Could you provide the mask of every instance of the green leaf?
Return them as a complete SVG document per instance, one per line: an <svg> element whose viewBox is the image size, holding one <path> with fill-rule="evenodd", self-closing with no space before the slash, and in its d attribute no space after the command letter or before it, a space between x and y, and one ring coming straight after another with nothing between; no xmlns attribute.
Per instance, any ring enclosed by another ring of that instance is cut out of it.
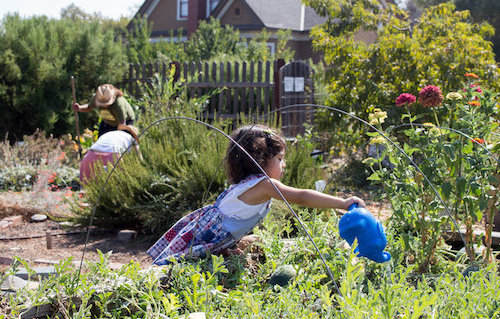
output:
<svg viewBox="0 0 500 319"><path fill-rule="evenodd" d="M367 180L376 181L380 181L381 179L378 173L376 172L374 173L367 178Z"/></svg>
<svg viewBox="0 0 500 319"><path fill-rule="evenodd" d="M466 178L462 176L462 177L457 178L456 182L457 196L460 198L462 198L466 188L467 182Z"/></svg>
<svg viewBox="0 0 500 319"><path fill-rule="evenodd" d="M441 194L447 199L449 199L452 188L452 186L450 182L445 182L441 187Z"/></svg>

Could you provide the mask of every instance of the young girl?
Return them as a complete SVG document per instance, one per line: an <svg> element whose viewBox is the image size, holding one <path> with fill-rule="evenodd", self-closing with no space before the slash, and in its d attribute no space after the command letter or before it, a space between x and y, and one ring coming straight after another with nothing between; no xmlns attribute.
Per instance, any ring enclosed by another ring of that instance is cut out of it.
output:
<svg viewBox="0 0 500 319"><path fill-rule="evenodd" d="M270 179L265 176L259 168L239 147L232 143L228 147L226 156L228 177L232 185L219 196L214 204L203 207L185 216L174 225L148 250L148 254L154 259L153 264L162 265L169 263L169 259L183 257L204 257L209 253L219 253L232 246L248 233L265 217L269 210L271 199L283 200L273 185L281 192L288 202L314 208L330 208L347 209L351 204L356 203L361 207L365 206L364 201L357 197L351 197L343 199L308 189L300 189L284 185L279 181L282 176L286 165L284 160L285 152L285 140L271 129L262 125L243 127L232 133L231 137L247 151L264 170Z"/></svg>

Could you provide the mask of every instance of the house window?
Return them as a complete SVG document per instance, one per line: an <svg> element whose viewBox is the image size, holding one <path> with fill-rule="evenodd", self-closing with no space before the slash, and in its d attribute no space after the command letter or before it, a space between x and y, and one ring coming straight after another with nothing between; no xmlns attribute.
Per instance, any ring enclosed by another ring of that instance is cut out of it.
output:
<svg viewBox="0 0 500 319"><path fill-rule="evenodd" d="M240 8L238 7L239 8L235 8L234 12L235 16L240 16Z"/></svg>
<svg viewBox="0 0 500 319"><path fill-rule="evenodd" d="M180 20L186 20L188 17L188 0L177 0L177 19Z"/></svg>
<svg viewBox="0 0 500 319"><path fill-rule="evenodd" d="M275 43L271 42L266 42L266 45L271 54L275 54Z"/></svg>
<svg viewBox="0 0 500 319"><path fill-rule="evenodd" d="M219 2L219 0L207 0L207 17L210 16L211 13L215 8Z"/></svg>

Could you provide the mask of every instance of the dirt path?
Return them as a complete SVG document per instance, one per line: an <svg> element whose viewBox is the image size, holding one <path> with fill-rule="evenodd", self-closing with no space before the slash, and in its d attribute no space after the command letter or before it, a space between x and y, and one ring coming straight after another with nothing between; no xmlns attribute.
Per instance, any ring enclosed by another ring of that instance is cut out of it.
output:
<svg viewBox="0 0 500 319"><path fill-rule="evenodd" d="M87 234L87 228L72 227L63 222L58 222L48 219L41 222L31 222L31 216L38 213L45 213L49 211L50 215L57 216L63 216L68 213L69 209L62 199L62 194L55 193L51 195L60 199L47 199L51 207L35 206L31 196L18 192L2 192L0 196L0 219L9 216L23 216L21 220L16 224L0 229L0 267L6 268L9 260L18 257L24 259L34 266L52 263L70 257L79 264L81 260ZM109 230L93 228L90 233L84 256L86 260L97 260L97 250L104 252L112 252L109 262L126 264L132 260L139 263L143 268L151 265L151 259L147 256L146 251L152 243L152 238L139 235L133 240L129 242L124 242L117 239L118 230ZM52 249L47 249L47 232L51 234Z"/></svg>

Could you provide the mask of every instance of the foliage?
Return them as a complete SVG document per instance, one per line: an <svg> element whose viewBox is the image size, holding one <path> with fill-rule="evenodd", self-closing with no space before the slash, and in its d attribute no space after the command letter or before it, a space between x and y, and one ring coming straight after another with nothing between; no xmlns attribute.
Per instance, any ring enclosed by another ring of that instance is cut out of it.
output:
<svg viewBox="0 0 500 319"><path fill-rule="evenodd" d="M500 2L493 0L453 0L453 2L456 6L458 10L468 10L474 22L479 23L484 21L489 23L495 28L496 32L490 39L493 43L493 50L496 56L496 60L499 61L500 57ZM427 7L433 5L437 5L444 2L448 2L448 0L414 0L417 4L423 7Z"/></svg>
<svg viewBox="0 0 500 319"><path fill-rule="evenodd" d="M131 24L131 30L128 30L126 35L127 43L126 49L127 59L129 63L142 63L149 60L153 59L153 44L149 40L152 30L152 25L147 23L147 19L143 18L136 18Z"/></svg>
<svg viewBox="0 0 500 319"><path fill-rule="evenodd" d="M211 17L209 21L201 21L195 33L190 38L186 44L186 50L189 61L203 61L210 60L220 55L237 55L240 49L239 43L240 39L239 32L230 26L221 26L220 21Z"/></svg>
<svg viewBox="0 0 500 319"><path fill-rule="evenodd" d="M500 280L494 264L463 276L464 265L448 260L444 266L446 271L439 275L419 276L413 273L414 268L390 263L381 265L362 259L357 259L350 249L342 249L334 223L322 221L321 214L299 214L306 222L314 239L334 275L342 294L337 293L309 240L296 240L285 246L285 240L270 229L259 232L263 240L260 244L266 257L260 264L249 267L240 259L214 256L198 261L180 261L164 267L150 267L142 270L134 261L115 271L109 270L111 253L99 253L98 261L86 262L85 269L81 274L69 258L55 265L56 274L43 281L33 291L25 288L4 298L0 310L0 316L19 317L27 305L34 306L48 303L54 306L54 312L73 318L86 318L91 314L97 317L116 318L120 317L145 318L157 318L186 316L194 312L204 312L207 317L266 318L292 317L309 318L387 318L402 317L409 318L432 317L446 318L465 317L479 317L491 318L499 316ZM298 274L285 287L269 285L269 276L277 269L286 264L293 265ZM1 283L7 275L16 273L18 266L26 267L33 277L34 272L25 261L20 260L0 278Z"/></svg>
<svg viewBox="0 0 500 319"><path fill-rule="evenodd" d="M484 81L486 88L499 89L499 74L491 48L491 43L485 40L494 32L489 24L469 24L469 13L465 11L457 12L452 4L444 4L426 9L418 23L410 23L405 13L390 5L387 9L379 8L378 1L365 0L353 1L338 1L312 0L306 2L320 14L328 18L326 23L313 29L312 33L315 48L324 52L326 62L329 66L328 75L328 90L330 94L327 104L349 112L363 118L375 107L388 108L389 123L395 123L401 118L400 109L393 107L393 97L400 92L416 92L429 83L439 86L444 91L449 91L459 86L463 74L474 69ZM350 143L356 143L361 128L359 123L339 125L343 118L327 111L320 111L320 122L323 126L338 127L339 136L345 136L346 140L355 139ZM355 35L359 30L377 30L377 40L371 44L357 41ZM342 134L350 130L354 134Z"/></svg>
<svg viewBox="0 0 500 319"><path fill-rule="evenodd" d="M390 199L394 212L390 222L404 241L404 250L407 256L412 255L421 272L425 272L433 264L438 264L434 254L443 242L442 232L451 227L456 231L456 226L451 223L451 216L466 228L466 241L471 254L469 258L474 259L474 244L478 243L480 238L474 239L472 226L484 219L487 225L486 229L491 233L491 223L498 207L498 200L496 194L500 165L498 161L499 139L494 133L499 127L497 102L498 94L482 88L478 85L475 74L467 73L463 90L446 94L447 98L443 106L437 105L427 109L425 113L417 113L418 107L413 103L401 105L406 111L401 120L406 123L397 126L389 125L383 132L388 136L392 136L393 145L377 133L368 133L372 138L371 143L377 145L379 152L374 158L368 158L365 162L371 166L373 173L368 179L382 184L386 198ZM373 124L381 130L386 116L386 115L371 116ZM488 250L483 258L490 260L491 235L487 236L487 244ZM420 120L435 117L435 123L428 122L416 124ZM387 157L390 161L390 166L383 165L383 160ZM404 151L410 157L406 158L395 147ZM410 163L409 159L418 165L418 169Z"/></svg>
<svg viewBox="0 0 500 319"><path fill-rule="evenodd" d="M69 85L70 75L77 74L77 93L93 91L98 84L105 82L114 82L122 77L122 44L116 43L112 30L104 32L99 22L88 22L65 19L59 20L49 19L43 16L24 19L16 15L6 15L0 26L0 104L4 106L4 111L0 124L0 134L5 135L8 131L10 140L18 140L25 134L33 134L37 128L59 136L72 130L74 118L70 105L71 101L71 91ZM81 121L85 124L85 117Z"/></svg>

